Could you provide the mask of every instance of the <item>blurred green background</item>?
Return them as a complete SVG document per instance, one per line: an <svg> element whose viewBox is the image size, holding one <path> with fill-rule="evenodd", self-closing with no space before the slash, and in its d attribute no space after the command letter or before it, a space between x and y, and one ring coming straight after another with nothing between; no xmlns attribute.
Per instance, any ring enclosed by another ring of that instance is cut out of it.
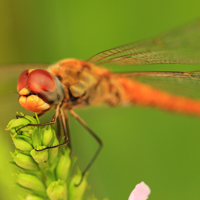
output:
<svg viewBox="0 0 200 200"><path fill-rule="evenodd" d="M151 37L199 17L200 0L169 0L165 1L155 0L122 0L110 1L104 0L98 1L87 0L83 1L63 0L54 1L24 0L0 0L0 64L33 63L53 63L64 58L71 58L86 59L99 52L116 46ZM103 106L78 109L77 112L100 137L104 142L104 149L90 170L88 180L91 186L91 191L100 199L107 197L111 200L118 200L127 199L130 193L137 183L143 181L149 185L152 191L149 199L176 200L200 199L200 144L199 118L160 111L152 108L132 107L108 108ZM9 200L18 199L19 195L24 195L24 191L19 189L16 185L12 173L16 171L14 167L6 162L12 160L9 152L13 150L13 146L9 133L3 130L10 119L14 118L16 110L29 113L18 105L18 97L16 93L16 78L20 70L9 67L1 70L0 79L0 126L1 130L0 139L0 199ZM70 121L72 137L73 155L78 156L78 164L83 170L97 148L97 144L75 120ZM200 69L199 65L151 65L149 66L133 66L131 70L165 70L190 71ZM47 120L54 114L50 112L43 120ZM127 70L131 68L123 68L119 70Z"/></svg>

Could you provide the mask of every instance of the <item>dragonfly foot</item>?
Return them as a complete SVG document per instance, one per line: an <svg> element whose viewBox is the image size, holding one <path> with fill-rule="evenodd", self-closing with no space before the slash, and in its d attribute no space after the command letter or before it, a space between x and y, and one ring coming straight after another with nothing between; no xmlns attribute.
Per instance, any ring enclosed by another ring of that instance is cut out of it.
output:
<svg viewBox="0 0 200 200"><path fill-rule="evenodd" d="M74 184L75 186L76 187L77 187L82 183L85 173L84 171L81 175L81 179L78 184Z"/></svg>
<svg viewBox="0 0 200 200"><path fill-rule="evenodd" d="M58 147L63 146L68 144L68 141L62 144L56 145L51 147L47 147L39 150L40 149L35 149L35 151L43 151L49 149L57 148Z"/></svg>

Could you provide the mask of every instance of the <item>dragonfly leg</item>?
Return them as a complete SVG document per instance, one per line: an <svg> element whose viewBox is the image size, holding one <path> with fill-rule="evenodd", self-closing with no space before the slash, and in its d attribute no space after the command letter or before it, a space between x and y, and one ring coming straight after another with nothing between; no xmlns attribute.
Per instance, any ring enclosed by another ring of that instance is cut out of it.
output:
<svg viewBox="0 0 200 200"><path fill-rule="evenodd" d="M30 126L42 126L55 124L56 120L55 115L52 120L49 122L42 123L38 124L28 124L23 126L16 130L16 132L17 132L23 128ZM22 116L18 116L16 117L20 117Z"/></svg>
<svg viewBox="0 0 200 200"><path fill-rule="evenodd" d="M69 110L70 114L86 129L94 138L98 143L99 144L99 148L97 150L89 163L83 171L82 173L82 177L80 181L76 186L80 185L86 172L87 171L88 171L91 166L94 162L98 156L103 146L103 142L101 140L88 126L73 110Z"/></svg>
<svg viewBox="0 0 200 200"><path fill-rule="evenodd" d="M35 149L37 151L42 151L48 149L50 149L58 147L65 145L69 143L68 138L66 125L65 121L65 117L61 108L60 109L61 104L58 104L56 107L54 116L52 120L50 122L37 124L28 124L22 127L21 127L17 130L16 131L16 132L25 127L30 126L42 126L55 124L58 117L59 116L60 116L62 128L65 136L65 142L61 144L50 147L47 147L43 149L39 150ZM18 117L20 117L19 115Z"/></svg>
<svg viewBox="0 0 200 200"><path fill-rule="evenodd" d="M28 124L24 126L23 126L16 130L17 133L20 129L30 126L42 126L55 124L56 121L59 115L60 111L61 107L60 109L61 104L59 104L56 106L55 113L53 119L49 122L37 124ZM17 116L15 117L19 117L21 116Z"/></svg>
<svg viewBox="0 0 200 200"><path fill-rule="evenodd" d="M24 116L16 115L16 119L20 118L24 118ZM45 113L40 113L36 116L40 117ZM35 116L32 117L37 118Z"/></svg>
<svg viewBox="0 0 200 200"><path fill-rule="evenodd" d="M61 144L56 145L51 147L47 147L43 149L39 150L34 149L37 151L42 151L48 149L56 148L62 146L63 146L69 143L68 134L67 130L68 128L66 126L65 116L62 109L59 110L60 116L59 114L61 121L61 123L65 138L65 142Z"/></svg>
<svg viewBox="0 0 200 200"><path fill-rule="evenodd" d="M64 115L66 127L67 135L68 135L68 139L69 143L68 142L68 146L72 151L71 141L70 132L69 119L68 114L66 108L64 111ZM71 151L70 152L71 154Z"/></svg>
<svg viewBox="0 0 200 200"><path fill-rule="evenodd" d="M59 114L56 128L57 137L59 141L62 137L63 135L62 130L61 126L62 128L62 124L61 120L62 120L60 115Z"/></svg>

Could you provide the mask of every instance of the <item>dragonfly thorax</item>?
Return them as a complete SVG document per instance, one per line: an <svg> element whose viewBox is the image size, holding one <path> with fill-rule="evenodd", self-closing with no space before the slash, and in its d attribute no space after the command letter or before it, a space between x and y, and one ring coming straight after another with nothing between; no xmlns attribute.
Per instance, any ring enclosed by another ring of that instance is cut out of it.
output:
<svg viewBox="0 0 200 200"><path fill-rule="evenodd" d="M60 80L64 88L65 92L65 98L63 102L63 106L67 109L72 109L79 106L86 105L106 104L113 105L117 104L119 101L119 96L121 96L121 90L120 86L115 79L110 71L107 69L99 67L91 63L85 61L74 59L66 59L60 61L53 65L49 67L48 71L49 71Z"/></svg>

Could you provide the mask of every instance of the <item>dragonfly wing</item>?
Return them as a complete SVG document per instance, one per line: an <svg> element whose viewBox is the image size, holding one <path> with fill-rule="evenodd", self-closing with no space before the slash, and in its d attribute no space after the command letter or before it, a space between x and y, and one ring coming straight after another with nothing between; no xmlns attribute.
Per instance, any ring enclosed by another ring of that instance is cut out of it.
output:
<svg viewBox="0 0 200 200"><path fill-rule="evenodd" d="M115 73L117 77L118 76L121 75L138 81L163 91L169 92L176 95L188 97L193 98L200 99L200 71L196 71L194 72L140 72L120 73Z"/></svg>
<svg viewBox="0 0 200 200"><path fill-rule="evenodd" d="M122 46L107 50L99 53L90 58L88 61L97 64L112 63L125 65L156 64L180 63L189 64L193 64L200 63L200 19L186 25L160 35L160 36L143 41Z"/></svg>

